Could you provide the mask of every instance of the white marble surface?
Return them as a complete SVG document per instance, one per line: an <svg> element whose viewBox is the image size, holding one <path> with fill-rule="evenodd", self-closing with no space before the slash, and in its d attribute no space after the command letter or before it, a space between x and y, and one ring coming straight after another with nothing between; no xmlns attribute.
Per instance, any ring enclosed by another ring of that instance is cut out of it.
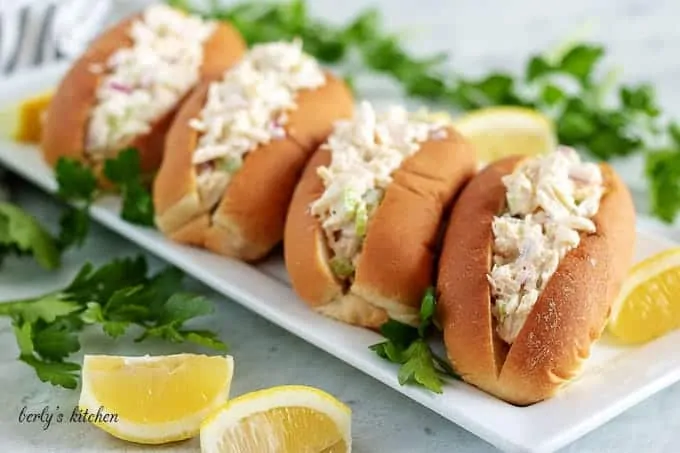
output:
<svg viewBox="0 0 680 453"><path fill-rule="evenodd" d="M653 81L661 95L662 105L680 116L680 91L674 82L680 78L680 62L673 56L680 45L680 3L673 0L576 0L566 1L532 0L381 1L335 0L311 0L312 11L331 20L345 20L366 6L375 5L383 11L390 28L407 31L410 47L419 52L450 51L454 68L470 74L481 73L493 68L520 69L528 53L551 45L589 20L593 23L592 38L607 45L609 59L623 66L626 81ZM352 406L354 412L353 423L356 452L437 453L490 453L498 450L347 365L246 311L236 304L196 283L193 287L217 302L218 314L204 324L220 330L237 362L232 395L276 384L303 383L327 389ZM78 394L40 383L29 368L16 361L17 351L8 322L0 322L0 452L48 452L153 451L120 442L87 425L53 423L46 431L36 424L17 423L22 406L40 409L48 404L52 410L71 411ZM675 385L632 409L568 447L561 453L669 453L678 451L680 424L680 385ZM100 262L116 256L143 253L136 247L97 226L84 249L68 253L63 270L49 275L29 262L9 260L0 273L0 298L28 295L55 288L67 280L85 259ZM141 347L126 341L114 343L94 333L83 341L87 353L175 353L179 348L158 343ZM57 203L21 182L13 185L16 200L56 228ZM394 92L381 81L366 81L371 96L392 101ZM158 451L197 452L197 443L191 442L162 448ZM118 15L136 7L140 2L119 0ZM644 193L638 193L638 207L645 210Z"/></svg>

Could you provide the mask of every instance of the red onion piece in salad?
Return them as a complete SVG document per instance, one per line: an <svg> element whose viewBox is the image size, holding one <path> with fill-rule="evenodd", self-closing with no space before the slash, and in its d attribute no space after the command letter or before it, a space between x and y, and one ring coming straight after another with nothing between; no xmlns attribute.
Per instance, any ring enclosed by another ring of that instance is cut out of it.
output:
<svg viewBox="0 0 680 453"><path fill-rule="evenodd" d="M109 83L109 87L116 91L119 91L124 93L129 94L134 90L130 86L113 81Z"/></svg>

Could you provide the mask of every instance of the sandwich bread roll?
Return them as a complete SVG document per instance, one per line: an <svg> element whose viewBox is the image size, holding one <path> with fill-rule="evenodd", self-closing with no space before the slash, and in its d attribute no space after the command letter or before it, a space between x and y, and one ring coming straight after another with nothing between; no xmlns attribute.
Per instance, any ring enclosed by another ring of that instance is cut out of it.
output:
<svg viewBox="0 0 680 453"><path fill-rule="evenodd" d="M438 313L450 362L464 380L510 403L528 405L553 396L567 383L578 375L594 341L598 339L605 326L611 307L633 258L635 235L635 211L630 193L616 173L606 164L584 163L572 149L561 147L549 155L534 158L510 157L489 166L471 181L455 206L445 235L438 276Z"/></svg>
<svg viewBox="0 0 680 453"><path fill-rule="evenodd" d="M293 197L286 224L284 247L285 264L296 293L317 312L344 322L375 329L390 318L409 324L417 323L421 299L433 280L435 267L435 253L442 221L457 194L476 171L475 152L458 133L444 123L429 116L411 113L396 107L379 114L365 101L352 120L339 122L325 144L317 151L307 166Z"/></svg>
<svg viewBox="0 0 680 453"><path fill-rule="evenodd" d="M256 261L266 256L282 239L286 213L296 184L311 154L325 139L335 120L349 117L353 109L353 97L345 83L320 67L319 63L303 51L301 41L263 43L253 47L238 65L197 87L180 110L167 136L165 157L154 184L153 195L157 226L165 235L178 242L206 248L219 254L247 261Z"/></svg>
<svg viewBox="0 0 680 453"><path fill-rule="evenodd" d="M126 19L101 34L72 66L60 83L47 109L42 134L42 150L45 160L53 167L61 157L74 158L86 163L100 173L103 161L116 155L122 149L133 146L139 150L143 171L150 173L156 170L161 163L166 133L179 106L187 94L204 78L219 74L239 60L245 50L245 44L238 32L226 23L207 21L161 4L148 6L143 12Z"/></svg>

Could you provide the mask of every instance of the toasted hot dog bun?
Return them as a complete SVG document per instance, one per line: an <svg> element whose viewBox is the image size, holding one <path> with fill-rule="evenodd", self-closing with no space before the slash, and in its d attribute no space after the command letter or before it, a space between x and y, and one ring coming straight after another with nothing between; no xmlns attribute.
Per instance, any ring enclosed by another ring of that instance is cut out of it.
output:
<svg viewBox="0 0 680 453"><path fill-rule="evenodd" d="M612 302L620 288L633 257L635 234L635 211L629 191L613 170L605 164L601 165L605 189L598 213L592 218L597 228L594 234L581 234L580 245L566 255L544 289L515 341L510 345L500 340L496 332L496 321L491 311L492 303L487 275L492 266L493 242L492 221L504 208L506 191L501 178L514 170L522 158L510 157L489 166L470 182L454 208L445 236L439 267L438 284L438 311L449 359L456 370L467 382L508 402L519 405L528 405L552 396L565 384L578 374L593 342L599 338L605 326Z"/></svg>
<svg viewBox="0 0 680 453"><path fill-rule="evenodd" d="M58 86L47 110L41 142L43 157L53 167L60 157L67 157L90 163L98 174L101 170L101 164L94 163L85 153L85 143L90 112L96 104L96 91L105 74L96 73L92 68L106 63L115 52L122 48L131 47L133 43L129 35L133 22L141 18L141 13L126 19L101 34L72 66ZM229 25L223 22L218 22L210 38L203 43L203 61L200 71L201 78L217 75L238 61L245 51L246 45L239 33ZM146 172L156 171L162 160L165 136L182 101L180 98L176 106L154 122L149 132L136 138L130 146L137 148L140 154L142 170Z"/></svg>
<svg viewBox="0 0 680 453"><path fill-rule="evenodd" d="M326 72L326 84L314 90L300 90L296 97L297 108L289 113L285 137L260 146L247 154L242 167L234 174L214 212L209 212L201 205L192 158L199 136L197 131L189 126L189 120L198 116L206 101L211 80L206 81L196 88L180 110L167 136L165 157L155 180L153 193L157 226L166 235L178 242L204 247L217 253L247 261L255 261L265 256L282 239L287 209L295 187L309 157L328 135L335 120L351 116L353 109L353 97L345 83L331 74Z"/></svg>
<svg viewBox="0 0 680 453"><path fill-rule="evenodd" d="M332 152L323 147L317 151L305 170L291 203L285 230L284 248L285 262L293 286L298 295L318 312L347 323L376 329L390 318L412 324L417 322L421 299L433 279L438 235L444 214L460 190L475 173L476 160L474 151L456 131L448 129L446 139L425 141L418 152L405 160L395 172L383 199L369 223L352 285L347 289L336 279L329 265L329 249L319 220L310 213L310 204L319 198L326 188L317 173L317 167L330 165Z"/></svg>

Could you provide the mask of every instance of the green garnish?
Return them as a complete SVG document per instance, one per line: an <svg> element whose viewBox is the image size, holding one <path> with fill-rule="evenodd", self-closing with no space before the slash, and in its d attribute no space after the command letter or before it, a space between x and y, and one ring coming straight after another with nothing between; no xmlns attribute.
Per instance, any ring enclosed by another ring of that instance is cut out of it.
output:
<svg viewBox="0 0 680 453"><path fill-rule="evenodd" d="M129 222L145 226L154 226L154 208L151 194L145 186L142 177L139 152L132 147L119 152L116 157L105 161L104 168L104 173L107 178L116 185L120 191L123 201L121 217Z"/></svg>
<svg viewBox="0 0 680 453"><path fill-rule="evenodd" d="M357 236L361 237L365 236L367 228L368 219L368 215L367 208L366 204L362 202L358 204L355 213L355 231Z"/></svg>
<svg viewBox="0 0 680 453"><path fill-rule="evenodd" d="M354 213L357 207L361 200L361 199L353 189L349 188L345 188L343 192L343 203L345 208L348 213Z"/></svg>
<svg viewBox="0 0 680 453"><path fill-rule="evenodd" d="M0 265L8 255L16 255L20 256L31 255L39 265L48 270L56 269L60 264L60 251L56 240L33 216L18 206L5 202L0 202Z"/></svg>
<svg viewBox="0 0 680 453"><path fill-rule="evenodd" d="M390 320L381 326L381 332L387 341L370 346L371 350L375 351L377 355L386 360L400 365L398 378L401 385L412 384L419 385L435 393L442 393L443 376L459 378L447 361L433 352L426 339L429 330L433 324L433 318L436 308L436 302L434 288L428 288L423 298L420 311L420 322L418 327L407 325L394 320Z"/></svg>
<svg viewBox="0 0 680 453"><path fill-rule="evenodd" d="M674 149L662 150L657 152L651 153L647 156L646 168L646 172L650 182L651 207L653 212L662 220L670 223L674 221L680 209L680 146Z"/></svg>
<svg viewBox="0 0 680 453"><path fill-rule="evenodd" d="M88 211L91 204L99 193L97 183L97 179L91 169L79 160L62 157L57 162L55 172L58 185L58 195L62 200L72 203L61 216L60 223L59 245L62 251L72 246L82 246L89 231L89 220Z"/></svg>
<svg viewBox="0 0 680 453"><path fill-rule="evenodd" d="M55 171L58 184L58 195L66 201L73 203L77 206L66 212L61 221L62 229L60 239L63 247L74 245L81 245L89 229L89 218L87 213L92 202L101 194L97 184L97 179L92 169L76 159L61 157L57 163ZM120 193L122 200L121 217L131 223L147 226L154 226L154 209L151 195L144 182L140 164L139 151L133 148L121 150L114 158L105 159L104 164L104 175L115 187Z"/></svg>
<svg viewBox="0 0 680 453"><path fill-rule="evenodd" d="M133 326L142 333L134 341L141 341L152 336L177 343L187 341L218 350L226 350L226 346L212 331L184 329L183 324L191 319L213 313L212 304L200 295L182 292L182 273L174 268L168 268L149 276L147 263L143 257L134 259L118 259L98 268L88 264L84 265L69 285L62 289L34 298L0 303L0 315L11 318L16 340L20 350L19 359L33 368L41 381L71 389L77 388L79 364L65 361L71 354L81 349L78 335L86 326L98 324L106 335L115 339L124 334Z"/></svg>
<svg viewBox="0 0 680 453"><path fill-rule="evenodd" d="M348 278L352 276L355 270L353 265L350 259L335 256L337 257L332 257L329 263L332 271L335 275L341 278Z"/></svg>
<svg viewBox="0 0 680 453"><path fill-rule="evenodd" d="M223 159L218 160L218 168L228 173L232 174L239 170L242 166L242 161L238 158L232 157L228 157Z"/></svg>
<svg viewBox="0 0 680 453"><path fill-rule="evenodd" d="M669 125L662 122L654 90L647 84L615 87L616 69L599 71L598 67L606 55L604 48L598 44L569 42L552 51L529 56L522 75L496 71L474 78L446 71L447 55L439 54L419 58L407 52L399 35L387 31L377 10L367 9L344 25L331 24L312 17L304 0L293 0L281 3L265 2L241 2L225 8L212 1L210 9L192 9L193 1L175 0L170 2L176 6L212 19L230 21L241 33L249 44L302 37L305 51L325 63L343 64L351 55L359 55L365 68L388 76L397 81L408 95L462 111L497 105L517 105L538 109L554 119L560 143L582 150L599 159L606 160L638 154L657 154L656 144L659 138L668 135ZM674 163L673 153L680 153L680 145L675 143L663 156L650 157L647 173L653 214L666 221L672 221L680 210L680 196L668 195L662 191L678 186L676 170L662 170L660 166ZM560 80L567 79L575 89L569 89ZM615 104L607 103L613 97Z"/></svg>

